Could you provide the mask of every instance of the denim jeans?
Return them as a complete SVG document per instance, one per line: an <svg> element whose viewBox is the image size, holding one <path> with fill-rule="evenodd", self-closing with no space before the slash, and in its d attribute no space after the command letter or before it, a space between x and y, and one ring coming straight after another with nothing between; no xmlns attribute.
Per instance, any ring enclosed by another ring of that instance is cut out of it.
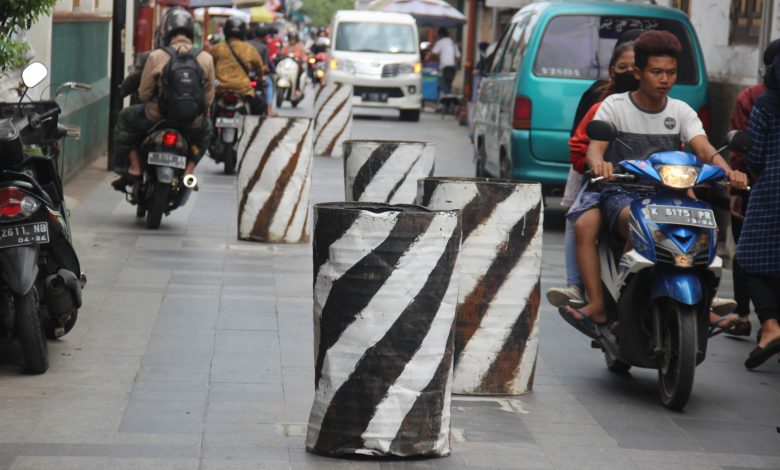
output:
<svg viewBox="0 0 780 470"><path fill-rule="evenodd" d="M565 237L564 241L565 247L565 258L566 268L567 286L582 286L582 279L576 255L576 247L574 223L567 219L565 229Z"/></svg>

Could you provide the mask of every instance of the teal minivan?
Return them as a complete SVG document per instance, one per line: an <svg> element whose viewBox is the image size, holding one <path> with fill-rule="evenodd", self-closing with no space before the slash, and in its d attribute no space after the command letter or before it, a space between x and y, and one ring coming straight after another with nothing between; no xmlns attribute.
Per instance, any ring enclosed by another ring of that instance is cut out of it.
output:
<svg viewBox="0 0 780 470"><path fill-rule="evenodd" d="M620 35L630 29L665 30L675 34L684 49L678 63L678 79L670 95L686 102L697 110L707 130L709 122L707 75L700 46L693 27L685 14L678 10L659 6L609 1L594 0L590 1L551 1L530 4L516 13L491 56L486 75L481 81L474 116L474 147L477 176L493 176L541 182L548 193L565 185L569 167L568 141L577 106L582 95L594 80L606 77L613 47Z"/></svg>

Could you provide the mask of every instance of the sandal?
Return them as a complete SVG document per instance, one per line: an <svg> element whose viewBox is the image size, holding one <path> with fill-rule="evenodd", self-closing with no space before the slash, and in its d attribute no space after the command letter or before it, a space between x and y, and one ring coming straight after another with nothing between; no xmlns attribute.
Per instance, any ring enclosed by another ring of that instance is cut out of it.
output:
<svg viewBox="0 0 780 470"><path fill-rule="evenodd" d="M569 307L573 310L582 318L576 318L567 308L559 308L559 312L565 321L579 331L592 339L596 340L604 336L604 331L608 331L608 323L599 324L590 319L590 317L584 312L573 307Z"/></svg>
<svg viewBox="0 0 780 470"><path fill-rule="evenodd" d="M731 329L725 332L727 335L734 336L751 336L752 332L752 328L751 324L749 320L742 320L740 319Z"/></svg>
<svg viewBox="0 0 780 470"><path fill-rule="evenodd" d="M762 364L774 355L780 352L780 339L776 339L763 348L757 347L752 351L750 353L748 358L745 362L745 367L752 370Z"/></svg>
<svg viewBox="0 0 780 470"><path fill-rule="evenodd" d="M735 314L727 314L719 317L717 321L711 321L709 324L709 338L711 338L725 332L732 330L736 325L739 320L739 316ZM728 319L732 320L723 326L721 326L723 322Z"/></svg>

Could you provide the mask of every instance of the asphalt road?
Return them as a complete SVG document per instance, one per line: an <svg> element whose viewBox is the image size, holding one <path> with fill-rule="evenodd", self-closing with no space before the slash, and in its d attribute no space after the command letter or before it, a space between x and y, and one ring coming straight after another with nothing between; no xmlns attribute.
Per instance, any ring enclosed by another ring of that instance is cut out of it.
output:
<svg viewBox="0 0 780 470"><path fill-rule="evenodd" d="M197 169L202 188L186 206L165 218L159 231L147 231L135 217L135 210L110 188L104 162L97 162L68 185L77 250L89 279L79 320L72 333L50 344L51 369L43 376L19 375L21 360L14 346L0 346L0 469L388 469L405 468L480 469L556 468L641 469L780 469L780 365L774 360L753 373L741 365L754 344L752 339L736 340L719 336L711 342L708 358L698 369L693 395L684 413L669 412L658 403L655 371L633 369L627 378L608 373L601 356L544 301L541 308L541 343L533 394L517 397L453 398L453 454L448 458L409 461L325 458L305 453L303 438L313 395L311 253L309 245L271 245L236 241L236 183L208 159ZM434 141L437 145L436 175L469 176L474 171L467 132L451 118L425 112L420 123L400 123L393 113L356 112L352 137ZM560 284L564 272L562 214L551 201L545 214L542 289ZM312 203L343 200L342 161L317 157L314 168ZM300 109L286 114L310 115L309 101ZM726 280L720 294L728 295L731 283Z"/></svg>

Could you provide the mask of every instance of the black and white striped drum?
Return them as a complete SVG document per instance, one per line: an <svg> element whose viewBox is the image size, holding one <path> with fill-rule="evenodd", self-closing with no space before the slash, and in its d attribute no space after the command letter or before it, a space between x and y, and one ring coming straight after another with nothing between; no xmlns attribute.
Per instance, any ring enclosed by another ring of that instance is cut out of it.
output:
<svg viewBox="0 0 780 470"><path fill-rule="evenodd" d="M412 204L416 198L418 179L433 176L435 161L435 144L426 142L411 142L360 140L349 140L344 143L344 168L346 201L377 202L396 204Z"/></svg>
<svg viewBox="0 0 780 470"><path fill-rule="evenodd" d="M342 157L342 143L351 137L352 115L352 104L353 86L339 83L331 83L326 85L319 87L315 95L314 105L315 115L314 121L315 129L315 154L321 156Z"/></svg>
<svg viewBox="0 0 780 470"><path fill-rule="evenodd" d="M419 203L434 210L460 210L463 230L462 244L457 267L460 279L456 325L453 392L464 394L488 394L509 395L529 393L532 389L539 337L539 325L537 319L540 297L543 207L541 185L494 179L442 177L419 180Z"/></svg>
<svg viewBox="0 0 780 470"><path fill-rule="evenodd" d="M309 241L310 191L313 149L311 119L274 117L261 119L255 116L245 116L244 135L239 145L238 154L237 188L238 196L238 239L280 243L295 243Z"/></svg>
<svg viewBox="0 0 780 470"><path fill-rule="evenodd" d="M329 455L358 454L384 456L441 456L450 454L450 394L455 310L458 281L455 266L460 240L460 225L458 211L430 211L422 207L348 202L316 204L313 249L314 270L315 398L310 416L306 446L309 451Z"/></svg>

